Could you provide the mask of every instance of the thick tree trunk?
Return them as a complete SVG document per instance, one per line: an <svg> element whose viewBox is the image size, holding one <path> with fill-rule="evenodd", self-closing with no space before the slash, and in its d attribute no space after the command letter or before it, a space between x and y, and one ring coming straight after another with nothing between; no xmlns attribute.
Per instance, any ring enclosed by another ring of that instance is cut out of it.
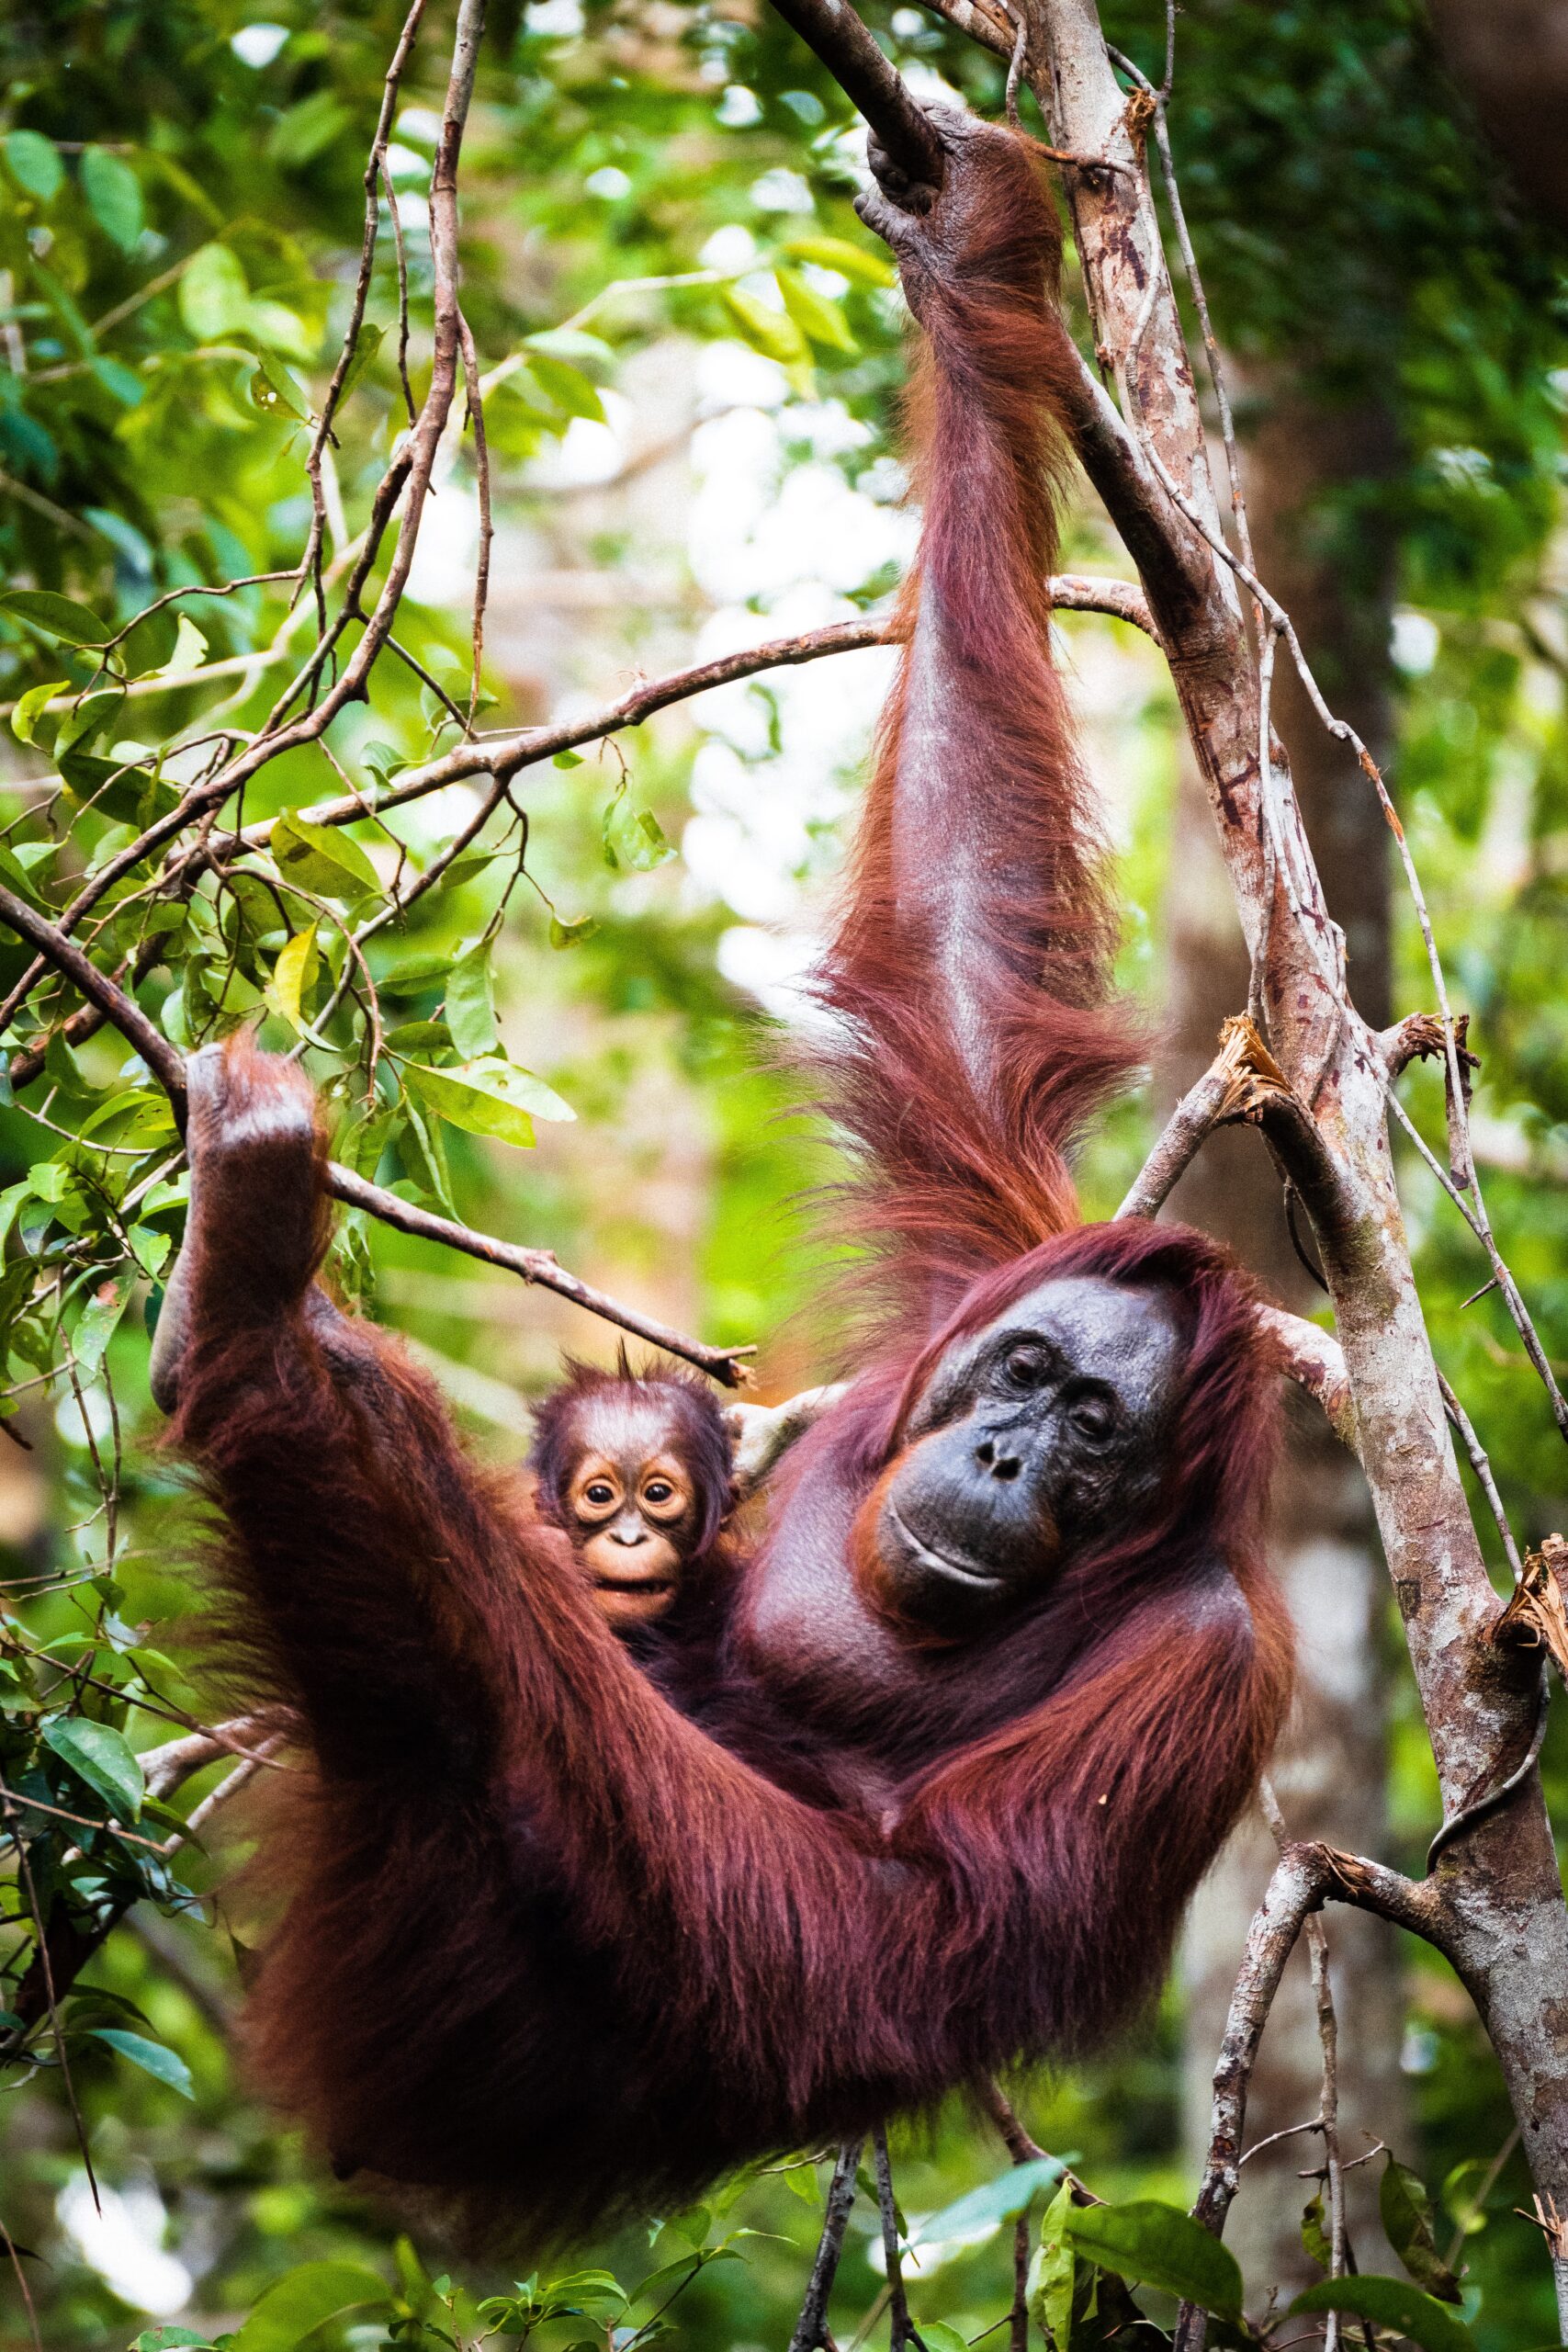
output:
<svg viewBox="0 0 1568 2352"><path fill-rule="evenodd" d="M1276 1514L1273 1558L1297 1622L1302 1668L1297 1708L1273 1777L1292 1834L1379 1856L1385 1851L1386 1573L1365 1481L1317 1413L1297 1401ZM1347 519L1344 503L1384 471L1393 450L1388 417L1376 406L1325 409L1300 396L1284 369L1250 388L1263 412L1246 446L1246 489L1259 570L1292 613L1325 691L1381 759L1388 729L1386 683L1393 566L1389 533ZM1372 795L1345 788L1343 754L1316 724L1293 677L1281 681L1276 710L1331 912L1346 932L1350 983L1364 1016L1380 1028L1389 1017L1389 840ZM1220 1023L1247 1002L1248 964L1201 777L1190 760L1183 766L1168 930L1170 1027L1156 1075L1166 1108L1208 1067ZM1337 2015L1341 2142L1349 2159L1381 2138L1404 2150L1406 2111L1399 2064L1403 2008L1394 1930L1366 1914L1336 1913L1327 1925ZM1277 1855L1260 1815L1243 1825L1200 1894L1186 1941L1185 2138L1197 2168L1208 2154L1213 2075L1243 1939ZM1280 1181L1256 1133L1232 1129L1212 1137L1172 1197L1171 1211L1229 1241L1282 1306L1308 1314L1322 1298L1290 1244ZM1301 2244L1301 2212L1311 2188L1297 2175L1321 2154L1319 2143L1305 2135L1282 2143L1249 2166L1226 2233L1250 2284L1299 2288L1320 2274ZM1322 2056L1306 1953L1298 1946L1272 2008L1249 2093L1247 2138L1255 2143L1318 2112ZM1351 2236L1363 2268L1388 2268L1377 2229L1377 2166L1347 2176Z"/></svg>

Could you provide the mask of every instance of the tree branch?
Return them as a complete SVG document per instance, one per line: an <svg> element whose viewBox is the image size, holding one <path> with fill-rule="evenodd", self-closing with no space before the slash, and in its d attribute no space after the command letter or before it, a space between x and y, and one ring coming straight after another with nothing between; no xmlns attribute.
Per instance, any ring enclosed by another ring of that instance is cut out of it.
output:
<svg viewBox="0 0 1568 2352"><path fill-rule="evenodd" d="M1319 1844L1286 1843L1248 1932L1215 2072L1210 2145L1193 2216L1216 2236L1223 2234L1226 2215L1237 2190L1250 2080L1269 2016L1288 1960L1309 1916L1332 1898L1374 1912L1445 1950L1441 1911L1433 1892L1374 1863ZM1181 2304L1172 2352L1203 2352L1206 2315L1193 2304Z"/></svg>
<svg viewBox="0 0 1568 2352"><path fill-rule="evenodd" d="M606 1296L560 1267L551 1252L517 1247L415 1206L333 1161L327 1166L327 1190L333 1197L409 1234L439 1242L551 1290L593 1314L687 1361L731 1388L746 1385L746 1362L753 1348L711 1348ZM126 1037L169 1095L176 1123L184 1132L187 1087L183 1057L132 998L96 967L83 950L58 927L0 884L0 919L29 942Z"/></svg>
<svg viewBox="0 0 1568 2352"><path fill-rule="evenodd" d="M858 2139L847 2143L840 2149L825 2203L822 2230L806 2296L790 2342L789 2352L819 2352L829 2344L827 2324L828 2306L842 2252L846 2230L856 2190L856 2176L863 2142Z"/></svg>
<svg viewBox="0 0 1568 2352"><path fill-rule="evenodd" d="M777 12L812 49L863 117L886 153L911 182L940 189L945 175L944 153L927 116L847 0L773 0Z"/></svg>
<svg viewBox="0 0 1568 2352"><path fill-rule="evenodd" d="M773 669L794 666L840 652L901 642L900 631L884 620L838 622L792 637L769 640L652 680L642 680L592 714L462 743L438 758L404 771L396 782L378 794L342 797L302 811L312 823L336 825L387 812L456 782L485 775L505 781L545 759L644 723L663 708ZM1146 598L1135 582L1069 574L1053 576L1046 587L1055 611L1096 613L1122 621L1158 639ZM235 838L252 849L265 846L271 822L250 826Z"/></svg>
<svg viewBox="0 0 1568 2352"><path fill-rule="evenodd" d="M897 633L886 620L846 621L716 658L654 681L641 681L592 716L485 738L467 739L444 755L406 769L396 783L378 793L349 794L302 810L309 822L344 825L409 804L456 782L484 775L502 782L557 753L641 724L661 708L775 667L793 666L830 654L898 641ZM236 786L231 772L228 768L189 790L177 807L96 868L58 919L59 930L69 936L118 881L231 797ZM1122 621L1158 639L1146 599L1135 582L1068 574L1054 577L1047 585L1055 610L1099 613ZM247 827L220 845L230 854L266 847L273 829L269 820ZM165 889L216 852L205 843L172 858L164 876ZM37 964L15 985L0 1012L0 1027L6 1025L42 974ZM220 673L216 666L178 681L181 688ZM47 708L69 708L76 697L58 696ZM274 658L265 654L239 658L239 666ZM28 1083L40 1062L12 1082Z"/></svg>
<svg viewBox="0 0 1568 2352"><path fill-rule="evenodd" d="M1308 1111L1297 1099L1248 1016L1234 1016L1222 1026L1220 1051L1207 1072L1178 1104L1142 1171L1117 1211L1117 1218L1155 1216L1210 1133L1218 1125L1240 1120L1262 1127L1304 1197L1316 1202L1324 1223L1332 1227L1342 1211L1338 1172Z"/></svg>
<svg viewBox="0 0 1568 2352"><path fill-rule="evenodd" d="M1286 1374L1316 1400L1334 1432L1359 1461L1360 1443L1344 1352L1334 1335L1300 1316L1264 1304L1256 1312L1280 1348Z"/></svg>

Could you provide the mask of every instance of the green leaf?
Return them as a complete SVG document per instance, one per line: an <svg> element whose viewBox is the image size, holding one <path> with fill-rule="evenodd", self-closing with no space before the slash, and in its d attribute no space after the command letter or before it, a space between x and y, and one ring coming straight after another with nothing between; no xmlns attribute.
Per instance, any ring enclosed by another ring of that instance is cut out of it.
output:
<svg viewBox="0 0 1568 2352"><path fill-rule="evenodd" d="M55 758L62 761L67 752L79 745L84 747L117 716L124 698L123 690L116 686L82 696L60 720L53 747Z"/></svg>
<svg viewBox="0 0 1568 2352"><path fill-rule="evenodd" d="M320 332L285 304L257 296L252 298L245 323L249 333L258 343L284 352L303 365L311 359L321 340Z"/></svg>
<svg viewBox="0 0 1568 2352"><path fill-rule="evenodd" d="M911 2245L931 2245L1020 2217L1041 2188L1060 2179L1065 2161L1048 2155L1013 2166L922 2221L910 2241Z"/></svg>
<svg viewBox="0 0 1568 2352"><path fill-rule="evenodd" d="M100 356L90 361L90 372L102 388L121 406L130 408L139 405L144 396L146 387L136 372L120 362Z"/></svg>
<svg viewBox="0 0 1568 2352"><path fill-rule="evenodd" d="M56 1204L63 1199L70 1186L71 1170L61 1160L48 1160L35 1163L27 1181L29 1190L36 1198Z"/></svg>
<svg viewBox="0 0 1568 2352"><path fill-rule="evenodd" d="M1443 2301L1456 2304L1463 2300L1458 2280L1438 2254L1435 2239L1433 2202L1421 2178L1389 2152L1379 2190L1380 2214L1389 2243L1409 2274L1420 2286Z"/></svg>
<svg viewBox="0 0 1568 2352"><path fill-rule="evenodd" d="M739 287L726 287L721 297L743 339L756 353L788 367L807 358L810 353L805 335L787 311L776 311Z"/></svg>
<svg viewBox="0 0 1568 2352"><path fill-rule="evenodd" d="M615 348L602 338L581 329L558 327L536 332L525 338L525 349L530 353L540 353L567 361L579 368L596 366L606 370L614 367L615 356Z"/></svg>
<svg viewBox="0 0 1568 2352"><path fill-rule="evenodd" d="M141 187L134 171L119 157L100 147L89 146L82 154L80 167L82 185L89 208L101 229L122 252L131 252L140 241L145 221Z"/></svg>
<svg viewBox="0 0 1568 2352"><path fill-rule="evenodd" d="M298 102L279 117L267 140L266 152L269 159L286 170L301 169L336 141L349 127L352 119L348 109L330 87L320 87Z"/></svg>
<svg viewBox="0 0 1568 2352"><path fill-rule="evenodd" d="M246 329L252 300L243 270L236 255L225 244L211 243L198 249L179 280L178 306L183 324L198 343L220 341L232 333Z"/></svg>
<svg viewBox="0 0 1568 2352"><path fill-rule="evenodd" d="M320 2326L346 2312L368 2307L389 2308L393 2300L384 2280L366 2266L344 2260L310 2262L284 2275L261 2297L232 2340L231 2352L291 2352Z"/></svg>
<svg viewBox="0 0 1568 2352"><path fill-rule="evenodd" d="M651 812L633 803L624 789L606 806L603 822L603 842L605 863L614 869L639 872L653 870L677 854Z"/></svg>
<svg viewBox="0 0 1568 2352"><path fill-rule="evenodd" d="M1155 2200L1136 2200L1123 2204L1074 2209L1064 2224L1079 2253L1130 2280L1153 2286L1183 2298L1224 2318L1240 2320L1244 2281L1235 2258L1223 2245L1181 2210Z"/></svg>
<svg viewBox="0 0 1568 2352"><path fill-rule="evenodd" d="M359 755L362 764L384 786L392 777L412 763L406 755L392 746L379 740L373 740L364 746Z"/></svg>
<svg viewBox="0 0 1568 2352"><path fill-rule="evenodd" d="M0 1192L0 1248L7 1237L22 1202L33 1194L29 1178L25 1177Z"/></svg>
<svg viewBox="0 0 1568 2352"><path fill-rule="evenodd" d="M64 170L58 150L51 140L34 130L19 129L7 133L4 144L6 163L14 178L24 190L43 204L51 203L63 183Z"/></svg>
<svg viewBox="0 0 1568 2352"><path fill-rule="evenodd" d="M254 404L266 416L285 414L303 423L307 413L300 403L301 395L281 362L264 355L250 380L249 392Z"/></svg>
<svg viewBox="0 0 1568 2352"><path fill-rule="evenodd" d="M416 1059L422 1053L432 1050L439 1052L451 1046L450 1033L444 1020L413 1019L397 1023L385 1034L385 1044L391 1052L409 1059Z"/></svg>
<svg viewBox="0 0 1568 2352"><path fill-rule="evenodd" d="M1073 2208L1071 2186L1064 2179L1042 2220L1040 2243L1031 2263L1026 2288L1029 2312L1055 2352L1069 2352L1077 2270L1076 2252L1065 2223Z"/></svg>
<svg viewBox="0 0 1568 2352"><path fill-rule="evenodd" d="M632 2291L628 2299L631 2307L656 2301L661 2304L673 2298L666 2291L695 2277L705 2267L704 2256L698 2251L661 2266L643 2278Z"/></svg>
<svg viewBox="0 0 1568 2352"><path fill-rule="evenodd" d="M186 676L200 667L208 653L208 641L203 633L188 616L183 614L178 618L175 646L156 674L173 681Z"/></svg>
<svg viewBox="0 0 1568 2352"><path fill-rule="evenodd" d="M99 2040L150 2075L190 2099L196 2096L188 2067L178 2054L159 2042L123 2029L100 2027L89 2029L93 2038Z"/></svg>
<svg viewBox="0 0 1568 2352"><path fill-rule="evenodd" d="M28 745L36 743L36 725L49 700L68 689L69 681L58 680L35 685L18 697L11 714L11 729L19 741Z"/></svg>
<svg viewBox="0 0 1568 2352"><path fill-rule="evenodd" d="M444 1213L456 1219L457 1213L451 1191L449 1173L438 1121L427 1115L411 1091L406 1097L407 1124L399 1138L399 1150L412 1181L423 1187Z"/></svg>
<svg viewBox="0 0 1568 2352"><path fill-rule="evenodd" d="M509 854L506 848L474 850L456 859L446 869L444 879L447 887L455 887L470 879L497 860Z"/></svg>
<svg viewBox="0 0 1568 2352"><path fill-rule="evenodd" d="M929 2352L969 2352L968 2341L961 2332L945 2323L922 2321L919 2329L920 2337L929 2348Z"/></svg>
<svg viewBox="0 0 1568 2352"><path fill-rule="evenodd" d="M164 2324L141 2332L130 2348L130 2352L212 2352L210 2338L175 2324Z"/></svg>
<svg viewBox="0 0 1568 2352"><path fill-rule="evenodd" d="M558 769L570 770L584 763L582 755L574 750L565 749L554 755L552 764Z"/></svg>
<svg viewBox="0 0 1568 2352"><path fill-rule="evenodd" d="M380 885L374 867L364 848L337 829L312 824L292 812L285 812L272 826L270 846L280 874L307 890L334 899L354 899L379 892Z"/></svg>
<svg viewBox="0 0 1568 2352"><path fill-rule="evenodd" d="M303 1031L302 1002L314 982L319 962L316 923L312 922L307 929L290 938L276 957L266 999L299 1033Z"/></svg>
<svg viewBox="0 0 1568 2352"><path fill-rule="evenodd" d="M445 1012L448 1030L458 1053L466 1061L489 1054L498 1043L491 963L491 942L486 937L454 962L446 990Z"/></svg>
<svg viewBox="0 0 1568 2352"><path fill-rule="evenodd" d="M446 979L450 968L450 956L439 950L418 949L394 958L378 976L378 987L383 993L399 998L421 994Z"/></svg>
<svg viewBox="0 0 1568 2352"><path fill-rule="evenodd" d="M556 949L566 949L581 944L592 937L599 928L597 918L585 916L565 922L552 913L549 925L549 944Z"/></svg>
<svg viewBox="0 0 1568 2352"><path fill-rule="evenodd" d="M838 304L820 296L795 271L781 267L774 273L788 314L813 345L852 355L860 348Z"/></svg>
<svg viewBox="0 0 1568 2352"><path fill-rule="evenodd" d="M1397 2331L1427 2352L1476 2352L1472 2332L1450 2310L1406 2281L1374 2275L1325 2279L1296 2297L1290 2306L1287 2316L1331 2311L1348 2312Z"/></svg>
<svg viewBox="0 0 1568 2352"><path fill-rule="evenodd" d="M534 1145L533 1117L569 1121L576 1115L557 1093L530 1073L498 1060L479 1060L440 1070L410 1064L405 1074L411 1085L430 1108L464 1131L495 1137L526 1149Z"/></svg>
<svg viewBox="0 0 1568 2352"><path fill-rule="evenodd" d="M112 625L103 622L86 606L49 591L18 589L0 594L0 608L36 629L69 644L85 647L103 645L114 632Z"/></svg>
<svg viewBox="0 0 1568 2352"><path fill-rule="evenodd" d="M73 798L85 806L90 802L96 811L121 822L140 827L175 806L177 796L174 788L130 761L103 758L73 749L62 762L62 773Z"/></svg>
<svg viewBox="0 0 1568 2352"><path fill-rule="evenodd" d="M897 271L883 254L835 237L806 233L786 239L782 249L794 258L835 270L843 276L866 286L887 288L897 283Z"/></svg>
<svg viewBox="0 0 1568 2352"><path fill-rule="evenodd" d="M41 1738L109 1808L115 1818L132 1823L139 1817L143 1797L141 1767L120 1732L85 1717L62 1715L42 1725Z"/></svg>
<svg viewBox="0 0 1568 2352"><path fill-rule="evenodd" d="M95 1377L101 1367L109 1340L121 1317L131 1290L129 1278L102 1283L79 1317L72 1341L73 1353L79 1368L88 1378Z"/></svg>
<svg viewBox="0 0 1568 2352"><path fill-rule="evenodd" d="M1320 2190L1304 2207L1302 2219L1301 2233L1303 2245L1309 2257L1325 2270L1331 2267L1332 2252L1327 2233L1327 2222L1323 2195Z"/></svg>
<svg viewBox="0 0 1568 2352"><path fill-rule="evenodd" d="M580 368L562 358L534 349L530 353L527 369L547 399L567 414L603 423L606 415L598 390Z"/></svg>
<svg viewBox="0 0 1568 2352"><path fill-rule="evenodd" d="M163 1273L174 1248L173 1238L141 1224L134 1223L126 1227L126 1238L138 1265L150 1281L156 1281Z"/></svg>
<svg viewBox="0 0 1568 2352"><path fill-rule="evenodd" d="M618 2320L628 2307L628 2295L612 2273L589 2269L564 2274L547 2282L538 2299L555 2316L585 2316L605 2326Z"/></svg>

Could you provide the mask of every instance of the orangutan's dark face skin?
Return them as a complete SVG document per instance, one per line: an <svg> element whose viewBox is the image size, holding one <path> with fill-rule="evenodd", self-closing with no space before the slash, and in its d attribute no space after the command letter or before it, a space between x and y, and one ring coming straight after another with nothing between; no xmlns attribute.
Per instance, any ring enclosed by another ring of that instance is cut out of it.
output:
<svg viewBox="0 0 1568 2352"><path fill-rule="evenodd" d="M595 1399L583 1415L581 1452L572 1468L564 1498L564 1516L574 1550L591 1578L601 1612L617 1630L656 1622L672 1607L695 1543L701 1517L695 1484L663 1413L649 1401Z"/></svg>
<svg viewBox="0 0 1568 2352"><path fill-rule="evenodd" d="M880 1492L873 1541L887 1594L902 1616L950 1635L978 1629L1026 1601L1054 1577L1064 1556L1129 1521L1157 1487L1181 1342L1171 1306L1159 1293L1125 1288L1096 1277L1061 1277L1043 1283L986 1329L955 1344L943 1357L908 1423L903 1451Z"/></svg>

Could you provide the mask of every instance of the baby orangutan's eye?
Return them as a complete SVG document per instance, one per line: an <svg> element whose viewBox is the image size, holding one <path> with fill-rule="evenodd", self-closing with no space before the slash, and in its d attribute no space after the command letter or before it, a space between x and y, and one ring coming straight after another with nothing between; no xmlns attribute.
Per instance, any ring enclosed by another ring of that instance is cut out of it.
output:
<svg viewBox="0 0 1568 2352"><path fill-rule="evenodd" d="M673 1497L673 1490L667 1481L657 1479L649 1483L645 1489L645 1499L656 1505L671 1500Z"/></svg>
<svg viewBox="0 0 1568 2352"><path fill-rule="evenodd" d="M604 1480L594 1480L584 1489L584 1499L594 1506L606 1506L615 1500L615 1490Z"/></svg>

